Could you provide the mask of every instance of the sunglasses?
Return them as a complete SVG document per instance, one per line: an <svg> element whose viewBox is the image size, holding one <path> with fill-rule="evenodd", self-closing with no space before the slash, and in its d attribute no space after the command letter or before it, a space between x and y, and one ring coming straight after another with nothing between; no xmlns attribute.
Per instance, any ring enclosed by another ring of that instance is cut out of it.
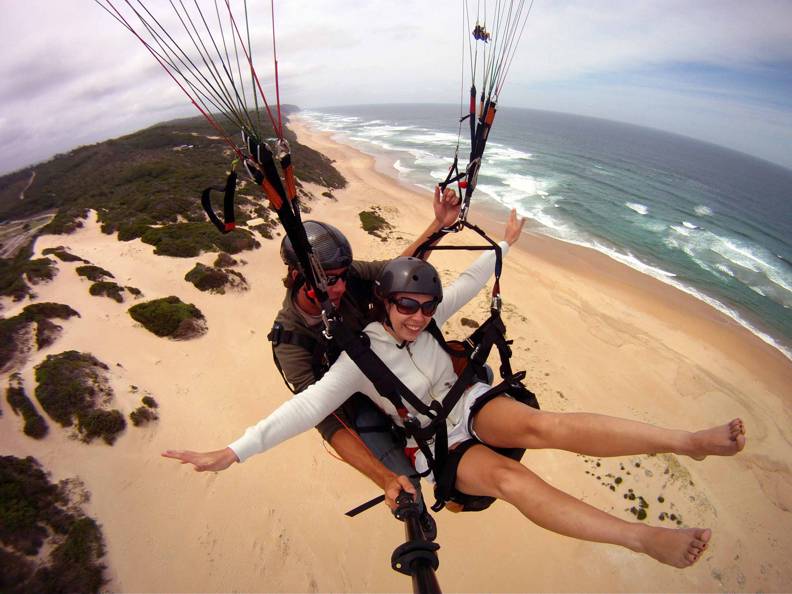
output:
<svg viewBox="0 0 792 594"><path fill-rule="evenodd" d="M389 301L395 305L398 312L405 315L413 315L420 309L424 316L432 316L435 312L439 303L437 299L433 299L421 303L414 299L406 297L400 297L398 298L390 298Z"/></svg>
<svg viewBox="0 0 792 594"><path fill-rule="evenodd" d="M337 275L326 275L326 282L327 286L333 286L340 281L346 282L349 274L349 270L348 269Z"/></svg>

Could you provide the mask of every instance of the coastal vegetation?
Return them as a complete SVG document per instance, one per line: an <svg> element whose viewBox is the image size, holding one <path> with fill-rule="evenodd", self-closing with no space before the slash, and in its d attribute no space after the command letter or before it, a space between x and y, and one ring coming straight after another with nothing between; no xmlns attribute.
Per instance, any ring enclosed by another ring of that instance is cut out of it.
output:
<svg viewBox="0 0 792 594"><path fill-rule="evenodd" d="M130 419L135 427L142 426L159 418L155 410L159 407L154 398L150 396L145 396L141 399L142 404L130 414Z"/></svg>
<svg viewBox="0 0 792 594"><path fill-rule="evenodd" d="M359 216L363 230L372 235L379 238L383 241L387 240L386 234L393 226L381 215L379 208L375 206L370 210L360 211Z"/></svg>
<svg viewBox="0 0 792 594"><path fill-rule="evenodd" d="M32 344L34 337L37 350L52 345L57 338L62 328L50 320L54 318L64 320L80 314L67 305L48 302L27 305L19 315L4 319L0 319L0 372L14 367L21 363L25 356L32 348ZM35 337L32 331L35 324Z"/></svg>
<svg viewBox="0 0 792 594"><path fill-rule="evenodd" d="M228 146L204 118L199 116L162 123L126 136L73 150L40 164L0 177L0 220L19 220L54 211L56 216L39 233L68 234L81 227L90 210L96 211L103 233L116 233L122 242L139 238L155 247L155 254L190 258L208 250L233 253L258 247L258 243L250 230L239 228L224 236L207 222L199 200L202 190L223 182L234 157ZM14 257L0 259L0 294L13 296L17 301L32 293L29 284L52 278L57 270L48 258L32 260L32 241ZM290 145L300 195L303 201L310 198L300 182L309 182L331 189L343 188L346 182L327 157L299 143L293 133L287 128L283 131ZM237 196L237 210L240 227L249 219L255 221L250 227L269 240L276 223L259 190L251 187L250 182L239 180ZM273 130L264 128L263 137L274 136ZM295 111L294 107L282 106L285 114ZM24 200L18 199L24 191Z"/></svg>
<svg viewBox="0 0 792 594"><path fill-rule="evenodd" d="M233 254L258 248L260 244L247 229L239 229L227 234L220 234L214 226L204 221L176 223L159 227L151 227L146 229L140 237L143 242L155 246L154 253L158 255L187 258L199 256L202 252L221 251Z"/></svg>
<svg viewBox="0 0 792 594"><path fill-rule="evenodd" d="M23 432L27 435L35 439L42 439L48 433L49 428L43 416L38 412L24 389L21 376L17 373L11 375L6 393L6 399L11 408L16 415L22 415L24 422Z"/></svg>
<svg viewBox="0 0 792 594"><path fill-rule="evenodd" d="M113 444L118 436L126 427L126 422L120 411L107 409L114 393L107 379L108 366L97 359L91 354L74 351L68 351L55 355L50 355L34 369L37 383L35 394L40 404L51 418L65 428L76 424L77 433L84 442L88 443L100 437L109 445Z"/></svg>
<svg viewBox="0 0 792 594"><path fill-rule="evenodd" d="M135 305L128 310L131 317L157 336L183 340L198 337L206 332L205 318L201 311L194 305L185 303L175 296L157 299Z"/></svg>
<svg viewBox="0 0 792 594"><path fill-rule="evenodd" d="M100 281L92 284L89 289L89 293L94 296L105 296L110 298L119 303L124 303L124 295L123 297L124 288L113 282L109 281Z"/></svg>
<svg viewBox="0 0 792 594"><path fill-rule="evenodd" d="M213 264L214 267L219 268L225 268L237 266L239 263L235 258L224 252L218 253L218 255Z"/></svg>
<svg viewBox="0 0 792 594"><path fill-rule="evenodd" d="M88 262L80 257L70 253L64 246L58 246L53 248L47 248L42 251L42 255L52 255L64 262L71 262L80 261L86 263Z"/></svg>
<svg viewBox="0 0 792 594"><path fill-rule="evenodd" d="M104 278L114 278L113 274L103 268L90 264L88 265L80 266L76 268L76 273L80 276L84 277L91 281L98 282L104 280Z"/></svg>
<svg viewBox="0 0 792 594"><path fill-rule="evenodd" d="M30 285L34 285L53 279L57 273L57 268L54 261L49 258L33 258L32 240L18 251L13 258L0 258L0 295L12 297L14 301L19 301L34 294Z"/></svg>
<svg viewBox="0 0 792 594"><path fill-rule="evenodd" d="M0 591L9 594L28 594L46 592L76 592L97 593L107 582L104 573L106 566L100 561L105 553L104 538L96 521L87 516L71 496L68 482L53 484L37 460L31 457L0 456Z"/></svg>
<svg viewBox="0 0 792 594"><path fill-rule="evenodd" d="M205 292L224 294L227 288L232 290L243 291L248 289L248 285L244 276L235 270L211 267L198 263L185 275L185 280L192 283L198 289Z"/></svg>

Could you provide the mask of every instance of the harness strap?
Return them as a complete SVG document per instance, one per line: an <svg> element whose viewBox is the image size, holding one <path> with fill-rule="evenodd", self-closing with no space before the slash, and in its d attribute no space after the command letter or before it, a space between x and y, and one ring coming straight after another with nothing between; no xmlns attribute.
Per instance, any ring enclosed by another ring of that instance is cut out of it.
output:
<svg viewBox="0 0 792 594"><path fill-rule="evenodd" d="M235 170L228 175L224 188L212 186L207 188L202 192L201 199L201 204L209 219L221 233L225 234L235 229L234 199L235 195L237 175ZM218 217L211 204L210 195L212 191L220 192L224 192L223 213L223 221Z"/></svg>
<svg viewBox="0 0 792 594"><path fill-rule="evenodd" d="M339 321L335 320L332 329L334 338L339 345L357 365L368 379L373 383L378 392L393 404L402 420L409 416L402 400L406 401L419 413L432 419L437 417L437 411L418 399L392 372L387 366L372 350L365 334L354 334Z"/></svg>
<svg viewBox="0 0 792 594"><path fill-rule="evenodd" d="M324 361L322 361L322 356L326 354L326 349L322 347L322 343L311 337L301 333L285 330L280 322L275 322L267 337L271 344L273 361L283 380L289 390L294 394L298 393L287 378L283 370L274 348L280 344L289 344L301 347L311 353L311 364L314 375L318 377L323 370Z"/></svg>

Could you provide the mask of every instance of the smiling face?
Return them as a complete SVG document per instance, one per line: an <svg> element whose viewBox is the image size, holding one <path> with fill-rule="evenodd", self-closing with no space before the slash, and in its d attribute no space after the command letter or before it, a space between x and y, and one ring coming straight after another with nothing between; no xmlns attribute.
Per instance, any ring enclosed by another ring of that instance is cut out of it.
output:
<svg viewBox="0 0 792 594"><path fill-rule="evenodd" d="M344 267L325 270L325 273L328 278L327 294L334 307L338 308L342 298L346 290L346 284L349 267ZM310 297L307 286L304 283L300 288L297 294L297 303L302 310L309 314L316 315L320 313L321 309L316 300ZM291 270L292 282L295 282L299 275L297 270Z"/></svg>
<svg viewBox="0 0 792 594"><path fill-rule="evenodd" d="M390 322L390 328L386 324L386 329L399 341L413 342L429 323L436 309L438 301L430 295L417 293L393 293L385 303L387 315Z"/></svg>

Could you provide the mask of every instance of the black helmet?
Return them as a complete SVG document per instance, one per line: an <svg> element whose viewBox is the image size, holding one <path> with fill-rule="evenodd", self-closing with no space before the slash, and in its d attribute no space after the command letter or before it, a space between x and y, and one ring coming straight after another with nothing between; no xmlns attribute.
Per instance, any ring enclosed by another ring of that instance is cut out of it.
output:
<svg viewBox="0 0 792 594"><path fill-rule="evenodd" d="M305 221L304 226L308 240L323 269L329 270L348 267L352 261L352 250L349 242L340 230L329 224L316 221ZM292 267L297 267L298 260L290 239L287 235L282 241L280 253L285 264Z"/></svg>
<svg viewBox="0 0 792 594"><path fill-rule="evenodd" d="M388 263L380 274L376 283L376 292L380 298L385 299L395 293L402 292L426 294L436 298L438 302L442 302L443 294L442 285L436 269L430 264L420 259L412 257L398 257Z"/></svg>

